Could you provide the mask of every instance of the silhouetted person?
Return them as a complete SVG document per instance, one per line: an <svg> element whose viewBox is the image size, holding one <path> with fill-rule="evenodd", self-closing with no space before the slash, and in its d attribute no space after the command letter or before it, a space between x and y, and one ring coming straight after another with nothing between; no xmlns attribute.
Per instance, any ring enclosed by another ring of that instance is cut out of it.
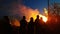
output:
<svg viewBox="0 0 60 34"><path fill-rule="evenodd" d="M42 24L46 23L44 22L42 17L40 17L40 24L44 25Z"/></svg>
<svg viewBox="0 0 60 34"><path fill-rule="evenodd" d="M42 34L46 34L46 26L44 22L43 21L42 17L40 17L40 21L41 29Z"/></svg>
<svg viewBox="0 0 60 34"><path fill-rule="evenodd" d="M50 34L47 27L48 27L45 22L44 22L42 17L40 17L40 19L41 31L42 34Z"/></svg>
<svg viewBox="0 0 60 34"><path fill-rule="evenodd" d="M3 28L2 23L3 25L3 19L0 19L0 34L3 33Z"/></svg>
<svg viewBox="0 0 60 34"><path fill-rule="evenodd" d="M26 18L24 15L23 18L20 22L20 34L26 34L26 27L27 23Z"/></svg>
<svg viewBox="0 0 60 34"><path fill-rule="evenodd" d="M4 21L3 19L2 25L3 33L1 34L11 34L12 29L9 21L8 16L4 16Z"/></svg>
<svg viewBox="0 0 60 34"><path fill-rule="evenodd" d="M37 19L36 17L35 23L40 23L39 15L37 15Z"/></svg>
<svg viewBox="0 0 60 34"><path fill-rule="evenodd" d="M35 31L36 33L34 34L41 34L41 29L39 28L41 28L39 16L38 14L37 17L35 21Z"/></svg>
<svg viewBox="0 0 60 34"><path fill-rule="evenodd" d="M30 21L28 25L28 34L34 34L34 25L33 18L31 16Z"/></svg>

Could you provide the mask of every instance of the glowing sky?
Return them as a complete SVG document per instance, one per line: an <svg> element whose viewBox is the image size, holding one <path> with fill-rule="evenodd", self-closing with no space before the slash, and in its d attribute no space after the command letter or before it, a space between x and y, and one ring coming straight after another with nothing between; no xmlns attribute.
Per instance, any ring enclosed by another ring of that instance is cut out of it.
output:
<svg viewBox="0 0 60 34"><path fill-rule="evenodd" d="M25 6L29 7L33 9L37 9L42 13L43 12L43 8L47 8L48 4L47 6L48 3L47 0L0 0L0 8L1 6L0 10L0 14L1 16L4 15L8 15L9 14L8 10L10 9L12 3L15 2L20 4L20 3L25 5ZM60 0L54 0L50 0L50 3L54 3L54 1L56 2L60 2Z"/></svg>

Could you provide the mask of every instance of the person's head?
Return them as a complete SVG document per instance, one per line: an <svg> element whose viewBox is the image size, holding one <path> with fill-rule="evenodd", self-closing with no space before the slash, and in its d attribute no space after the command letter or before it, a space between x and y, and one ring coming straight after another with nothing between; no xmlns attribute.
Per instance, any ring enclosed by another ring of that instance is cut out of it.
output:
<svg viewBox="0 0 60 34"><path fill-rule="evenodd" d="M4 16L4 19L9 20L8 16Z"/></svg>
<svg viewBox="0 0 60 34"><path fill-rule="evenodd" d="M29 19L33 21L33 17L32 17Z"/></svg>
<svg viewBox="0 0 60 34"><path fill-rule="evenodd" d="M4 23L9 24L10 23L9 20L8 16L4 16Z"/></svg>
<svg viewBox="0 0 60 34"><path fill-rule="evenodd" d="M24 17L23 15L23 19L26 19L25 15Z"/></svg>
<svg viewBox="0 0 60 34"><path fill-rule="evenodd" d="M39 15L37 15L37 19L39 19Z"/></svg>
<svg viewBox="0 0 60 34"><path fill-rule="evenodd" d="M31 16L30 21L33 21L33 17L32 18Z"/></svg>

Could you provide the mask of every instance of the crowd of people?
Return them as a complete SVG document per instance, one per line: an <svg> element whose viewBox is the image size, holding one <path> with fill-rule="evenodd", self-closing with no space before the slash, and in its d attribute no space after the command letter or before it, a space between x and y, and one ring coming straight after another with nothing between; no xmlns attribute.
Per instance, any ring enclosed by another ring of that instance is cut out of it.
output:
<svg viewBox="0 0 60 34"><path fill-rule="evenodd" d="M42 19L42 17L40 21L39 16L38 14L37 17L34 23L33 18L32 16L30 19L30 21L27 25L26 17L24 15L23 18L20 22L21 26L20 27L20 34L43 34L44 30L43 31L43 26L41 25ZM45 31L45 33L46 33L46 32Z"/></svg>
<svg viewBox="0 0 60 34"><path fill-rule="evenodd" d="M37 15L37 17L34 23L33 18L34 17L31 17L29 23L27 25L26 17L24 15L23 17L20 21L20 27L18 28L16 28L16 32L14 28L14 32L13 29L13 28L10 23L8 16L4 16L4 19L2 20L0 20L1 21L0 24L0 34L54 34L52 33L51 33L46 24L44 23L43 22L41 17L39 20L39 15Z"/></svg>

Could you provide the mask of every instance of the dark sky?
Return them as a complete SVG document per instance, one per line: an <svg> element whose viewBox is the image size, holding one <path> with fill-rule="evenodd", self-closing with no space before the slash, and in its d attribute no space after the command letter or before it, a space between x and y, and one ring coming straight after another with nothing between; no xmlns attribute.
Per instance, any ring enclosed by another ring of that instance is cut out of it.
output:
<svg viewBox="0 0 60 34"><path fill-rule="evenodd" d="M48 7L47 3L48 4L47 0L0 0L0 8L1 6L0 10L0 14L1 16L6 15L10 14L9 13L8 11L10 8L12 3L15 2L18 4L19 3L20 5L20 3L25 5L25 6L29 7L33 9L38 9L41 13L43 10L43 8L47 8ZM60 0L50 0L50 3L53 3L55 1L56 2L60 2Z"/></svg>
<svg viewBox="0 0 60 34"><path fill-rule="evenodd" d="M36 9L36 8L40 10L40 11L44 9L42 8L46 8L48 5L47 4L47 0L25 0L27 1L24 0L23 3L25 5L34 9Z"/></svg>

